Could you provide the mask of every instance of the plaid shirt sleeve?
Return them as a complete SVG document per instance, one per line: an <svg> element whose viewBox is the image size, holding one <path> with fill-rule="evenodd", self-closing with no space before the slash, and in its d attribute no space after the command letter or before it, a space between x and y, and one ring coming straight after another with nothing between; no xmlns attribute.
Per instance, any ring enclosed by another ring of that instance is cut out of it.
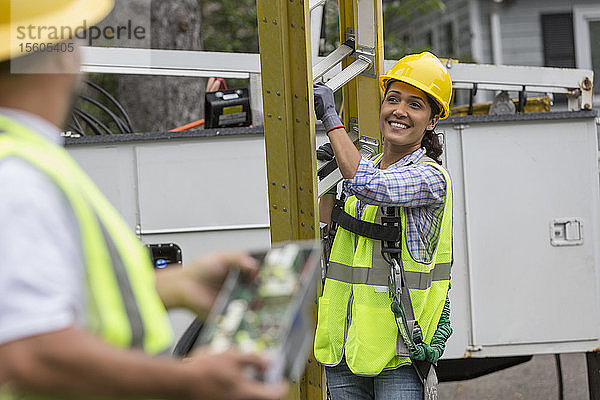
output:
<svg viewBox="0 0 600 400"><path fill-rule="evenodd" d="M387 206L417 207L428 206L438 206L444 203L446 184L444 177L435 167L425 164L393 165L383 170L376 167L373 161L362 158L354 178L345 180L343 184L344 192L348 195L355 195L362 201L368 204Z"/></svg>

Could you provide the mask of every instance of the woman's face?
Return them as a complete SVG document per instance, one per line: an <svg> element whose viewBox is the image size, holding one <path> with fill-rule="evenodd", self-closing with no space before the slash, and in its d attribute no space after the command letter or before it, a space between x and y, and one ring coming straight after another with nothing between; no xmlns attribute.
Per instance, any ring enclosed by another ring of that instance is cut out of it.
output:
<svg viewBox="0 0 600 400"><path fill-rule="evenodd" d="M396 81L392 83L384 98L381 108L380 115L380 128L385 142L394 147L408 148L414 151L421 147L421 142L426 130L434 129L438 119L437 116L432 117L431 112L431 107L424 92L414 87L403 82Z"/></svg>

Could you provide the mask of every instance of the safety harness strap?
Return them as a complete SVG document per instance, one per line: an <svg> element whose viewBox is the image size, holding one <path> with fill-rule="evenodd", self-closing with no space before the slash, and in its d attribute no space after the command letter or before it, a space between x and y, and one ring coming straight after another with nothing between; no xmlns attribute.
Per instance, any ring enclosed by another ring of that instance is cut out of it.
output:
<svg viewBox="0 0 600 400"><path fill-rule="evenodd" d="M405 271L400 253L401 253L401 247L399 241L391 242L382 241L382 254L387 253L391 262L389 284L390 282L390 289L394 288L394 291L390 290L390 295L398 301L403 312L401 318L395 313L397 320L402 319L398 326L399 330L396 342L396 355L406 355L410 356L410 347L414 346L417 342L413 342L415 332L422 332L415 317L409 290L409 285L408 281L409 271ZM428 372L431 372L430 365L427 361L419 361L413 360L413 365L416 371L423 383L427 392L427 384ZM436 264L434 270L429 274L425 274L431 279L436 275L435 271L440 267L437 276L443 276L447 275L449 280L450 270L450 263ZM385 217L395 217L397 213L402 212L400 208L394 207L388 207L384 212ZM435 161L424 155L418 162L418 164ZM394 278L394 269L400 269L401 282ZM382 219L382 223L387 225L392 224L396 224L392 219ZM409 337L403 337L402 332L405 328L408 332ZM425 278L424 284L431 285L431 280ZM423 275L419 275L420 280Z"/></svg>
<svg viewBox="0 0 600 400"><path fill-rule="evenodd" d="M401 236L401 231L399 226L387 226L360 220L345 212L343 208L343 202L341 206L337 200L332 212L331 217L334 222L343 228L360 236L366 237L375 240L390 242L396 242L400 240Z"/></svg>
<svg viewBox="0 0 600 400"><path fill-rule="evenodd" d="M387 253L390 266L389 281L389 293L392 300L392 307L398 326L398 333L396 341L396 356L410 356L414 346L413 335L418 322L416 321L408 287L406 270L404 270L402 257L400 255L400 241L382 241L382 254ZM385 224L397 224L394 220L403 209L396 207L381 208L384 216L381 221Z"/></svg>

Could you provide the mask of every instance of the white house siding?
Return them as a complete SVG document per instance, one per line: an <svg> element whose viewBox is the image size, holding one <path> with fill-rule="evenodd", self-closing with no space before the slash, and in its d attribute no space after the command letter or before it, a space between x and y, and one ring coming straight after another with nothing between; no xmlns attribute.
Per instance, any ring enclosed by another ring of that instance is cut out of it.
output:
<svg viewBox="0 0 600 400"><path fill-rule="evenodd" d="M393 32L398 38L409 37L408 45L413 48L427 47L427 34L431 32L433 53L442 57L450 56L443 51L444 37L443 28L448 21L454 21L454 43L452 56L464 62L474 62L482 64L490 64L494 62L492 52L490 25L490 17L494 7L498 7L500 20L502 64L509 65L544 66L544 61L541 16L547 14L572 12L574 7L579 6L600 4L600 0L505 0L497 6L493 0L477 0L470 6L471 0L445 0L446 13L435 12L424 14L415 14L407 21L388 16L384 23L385 32ZM471 26L478 23L479 27L474 38L479 46L479 57L473 52L471 39L472 35ZM476 98L476 103L493 100L493 92L480 92ZM456 104L463 104L469 100L464 91L458 91L455 100Z"/></svg>
<svg viewBox="0 0 600 400"><path fill-rule="evenodd" d="M475 61L472 57L471 42L470 19L468 5L468 1L461 2L463 6L456 10L455 27L458 31L458 38L457 43L455 46L455 54L460 61L469 62Z"/></svg>
<svg viewBox="0 0 600 400"><path fill-rule="evenodd" d="M479 10L479 18L478 22L480 29L479 45L481 49L481 53L480 58L473 60L477 63L484 64L488 64L492 63L491 46L490 26L489 19L489 6L491 2L479 0L477 6ZM474 14L469 16L473 19L473 23L476 23Z"/></svg>
<svg viewBox="0 0 600 400"><path fill-rule="evenodd" d="M544 59L542 37L541 15L546 14L572 12L574 6L598 4L598 0L576 0L572 1L560 0L514 0L500 4L500 16L503 65L519 65L544 66ZM493 0L480 0L482 31L482 46L484 58L480 63L492 63L492 58L490 30L490 16L493 6Z"/></svg>
<svg viewBox="0 0 600 400"><path fill-rule="evenodd" d="M468 0L446 0L446 13L435 12L424 14L413 14L409 21L390 15L386 15L384 22L384 34L393 34L400 40L405 37L409 39L407 43L409 47L417 49L423 48L428 46L428 35L431 34L432 43L432 47L435 54L441 57L453 56L467 61L471 60L470 40L471 36L469 25ZM454 41L452 50L449 55L442 47L445 40L444 28L449 21L453 21L453 31Z"/></svg>
<svg viewBox="0 0 600 400"><path fill-rule="evenodd" d="M477 59L472 58L471 39L471 23L474 16L469 14L469 0L445 0L446 13L436 12L412 15L409 22L389 15L384 22L385 32L393 32L398 38L409 37L409 47L418 48L427 47L427 35L431 31L433 52L442 57L448 56L441 47L443 43L443 28L448 21L454 21L454 34L455 42L452 55L462 61L472 61L484 64L493 63L491 44L490 17L494 4L493 0L478 0L479 14L480 36L481 56ZM600 0L505 0L499 7L502 48L502 60L504 65L519 65L544 66L541 19L541 14L562 13L572 12L573 7L581 5L598 5Z"/></svg>

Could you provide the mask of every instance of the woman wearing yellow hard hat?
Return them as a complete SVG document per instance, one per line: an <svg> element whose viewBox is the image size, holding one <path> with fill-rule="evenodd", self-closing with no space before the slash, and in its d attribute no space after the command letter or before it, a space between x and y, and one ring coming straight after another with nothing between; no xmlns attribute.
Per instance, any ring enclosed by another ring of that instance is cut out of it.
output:
<svg viewBox="0 0 600 400"><path fill-rule="evenodd" d="M444 65L430 52L405 56L378 80L384 95L380 112L380 128L383 139L383 152L372 160L363 159L347 134L336 112L331 90L321 83L315 86L315 112L327 131L331 147L320 148L317 155L322 159L333 153L344 178L342 202L330 193L323 196L320 203L321 221L337 227L331 250L323 293L320 298L314 348L316 359L326 367L327 382L332 399L434 399L437 392L434 364L441 355L450 334L448 291L452 258L452 193L450 177L441 164L442 145L434 130L438 121L448 116L453 83Z"/></svg>

